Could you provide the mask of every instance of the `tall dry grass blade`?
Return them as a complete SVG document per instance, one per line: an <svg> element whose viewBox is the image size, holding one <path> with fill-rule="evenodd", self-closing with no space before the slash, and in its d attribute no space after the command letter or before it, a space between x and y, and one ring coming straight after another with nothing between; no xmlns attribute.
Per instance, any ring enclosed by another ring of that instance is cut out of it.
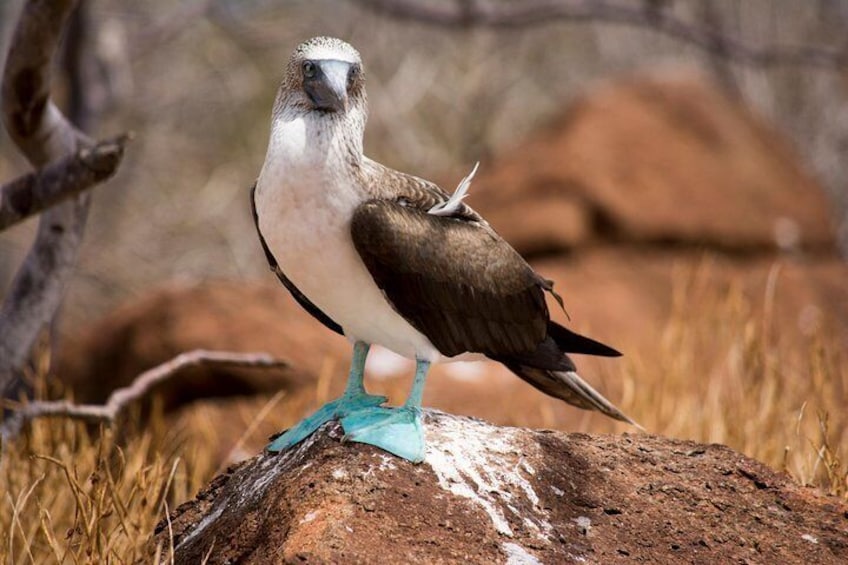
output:
<svg viewBox="0 0 848 565"><path fill-rule="evenodd" d="M165 513L167 524L168 529L169 551L169 561L170 565L175 565L175 548L173 531L172 524L170 517L170 511L166 502L165 509Z"/></svg>
<svg viewBox="0 0 848 565"><path fill-rule="evenodd" d="M118 519L119 526L127 537L132 536L132 531L128 522L129 510L122 498L119 488L108 465L105 469L106 477L108 483L111 496Z"/></svg>
<svg viewBox="0 0 848 565"><path fill-rule="evenodd" d="M13 539L15 526L19 530L24 547L31 563L35 563L34 557L31 551L31 535L27 534L20 519L20 513L26 504L29 498L40 483L44 480L44 476L40 476L24 493L19 494L17 502L12 500L11 493L7 493L8 500L12 505L13 511L10 529L10 541L9 545L10 549L10 561L12 561L11 552L13 545Z"/></svg>
<svg viewBox="0 0 848 565"><path fill-rule="evenodd" d="M211 557L214 549L215 544L215 540L213 540L213 542L210 546L203 558L201 562L201 565L206 565Z"/></svg>
<svg viewBox="0 0 848 565"><path fill-rule="evenodd" d="M178 467L181 462L182 461L178 458L173 461L171 469L164 484L163 484L159 494L155 500L154 507L168 512L167 505L167 495Z"/></svg>
<svg viewBox="0 0 848 565"><path fill-rule="evenodd" d="M47 541L49 548L53 551L53 555L56 563L62 563L64 562L67 549L63 551L53 533L52 519L48 510L43 508L40 510L41 518L39 522L41 530Z"/></svg>
<svg viewBox="0 0 848 565"><path fill-rule="evenodd" d="M232 460L235 453L242 449L247 439L252 436L261 423L265 420L268 415L279 403L286 395L286 390L281 390L274 394L272 398L267 401L253 419L249 422L248 426L222 460L215 472L216 475L221 473Z"/></svg>

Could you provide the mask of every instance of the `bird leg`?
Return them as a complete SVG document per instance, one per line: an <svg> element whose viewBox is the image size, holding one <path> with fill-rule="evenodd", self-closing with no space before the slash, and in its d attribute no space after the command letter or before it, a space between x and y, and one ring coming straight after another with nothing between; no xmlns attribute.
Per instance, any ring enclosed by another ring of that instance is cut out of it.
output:
<svg viewBox="0 0 848 565"><path fill-rule="evenodd" d="M327 403L312 414L274 439L266 448L270 452L279 452L287 450L308 437L325 423L334 420L338 420L364 409L377 407L387 401L387 397L367 394L363 383L365 362L371 345L358 340L354 345L353 356L346 389L341 397Z"/></svg>
<svg viewBox="0 0 848 565"><path fill-rule="evenodd" d="M341 418L341 422L345 432L345 439L372 445L415 463L423 462L425 453L424 435L421 420L421 405L424 385L430 364L428 361L418 359L416 363L416 370L411 392L403 406L398 408L375 406L361 409Z"/></svg>

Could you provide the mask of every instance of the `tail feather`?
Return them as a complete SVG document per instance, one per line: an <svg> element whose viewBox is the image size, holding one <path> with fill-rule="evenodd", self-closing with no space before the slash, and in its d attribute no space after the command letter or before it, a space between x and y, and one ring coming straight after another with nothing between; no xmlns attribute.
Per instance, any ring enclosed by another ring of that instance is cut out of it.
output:
<svg viewBox="0 0 848 565"><path fill-rule="evenodd" d="M562 400L579 408L598 411L614 419L628 423L642 430L643 428L619 409L579 376L576 371L556 371L545 369L540 369L520 364L513 364L508 362L504 364L518 376L539 390L549 395Z"/></svg>
<svg viewBox="0 0 848 565"><path fill-rule="evenodd" d="M548 336L552 338L563 352L570 353L576 353L610 357L617 357L622 355L620 352L602 343L582 335L576 333L554 322L548 321Z"/></svg>
<svg viewBox="0 0 848 565"><path fill-rule="evenodd" d="M548 322L548 336L532 353L496 359L505 365L518 376L539 390L551 396L583 409L598 411L610 417L633 425L640 429L644 429L620 410L579 376L575 365L566 353L578 353L602 356L621 356L618 351L604 344L571 331L553 322Z"/></svg>

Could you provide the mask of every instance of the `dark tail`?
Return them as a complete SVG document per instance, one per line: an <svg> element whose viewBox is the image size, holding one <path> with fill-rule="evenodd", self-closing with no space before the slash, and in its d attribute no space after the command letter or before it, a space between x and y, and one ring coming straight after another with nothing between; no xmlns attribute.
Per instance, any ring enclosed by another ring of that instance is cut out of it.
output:
<svg viewBox="0 0 848 565"><path fill-rule="evenodd" d="M592 339L574 332L549 320L548 325L548 336L553 339L562 352L567 353L575 353L609 357L617 357L622 355L620 352L604 344Z"/></svg>
<svg viewBox="0 0 848 565"><path fill-rule="evenodd" d="M566 353L579 353L603 356L621 356L618 351L599 342L573 332L549 321L547 337L532 354L497 359L518 376L542 392L580 408L598 411L612 418L623 421L642 429L639 425L623 413L577 374L575 365Z"/></svg>

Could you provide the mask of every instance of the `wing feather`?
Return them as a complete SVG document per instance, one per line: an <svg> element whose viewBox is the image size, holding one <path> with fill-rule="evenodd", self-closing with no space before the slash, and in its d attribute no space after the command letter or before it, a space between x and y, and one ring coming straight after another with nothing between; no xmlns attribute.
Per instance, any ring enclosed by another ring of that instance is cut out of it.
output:
<svg viewBox="0 0 848 565"><path fill-rule="evenodd" d="M531 353L546 338L548 313L544 298L544 282L521 257L486 224L453 217L427 214L428 207L418 207L408 198L391 200L374 199L361 204L352 216L351 233L355 247L376 283L396 310L417 329L427 336L442 354L452 356L471 351L495 357Z"/></svg>

